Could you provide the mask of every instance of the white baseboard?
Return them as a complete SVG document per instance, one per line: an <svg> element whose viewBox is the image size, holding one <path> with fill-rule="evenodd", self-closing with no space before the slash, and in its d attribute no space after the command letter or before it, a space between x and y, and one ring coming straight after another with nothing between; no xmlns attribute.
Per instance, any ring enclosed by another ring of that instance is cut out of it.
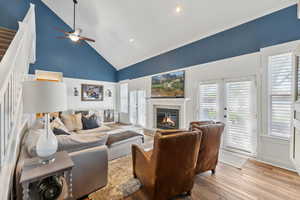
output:
<svg viewBox="0 0 300 200"><path fill-rule="evenodd" d="M298 173L297 172L297 170L294 170L296 169L286 167L279 164L274 164L276 163L262 160L256 158L256 160L254 157L254 161L255 159L256 161L264 163L270 165L283 169L294 172Z"/></svg>

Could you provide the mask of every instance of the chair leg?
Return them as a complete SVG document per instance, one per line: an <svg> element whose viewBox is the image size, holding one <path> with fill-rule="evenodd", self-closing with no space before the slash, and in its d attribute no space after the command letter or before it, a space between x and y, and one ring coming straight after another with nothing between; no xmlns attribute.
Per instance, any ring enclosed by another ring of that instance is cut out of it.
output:
<svg viewBox="0 0 300 200"><path fill-rule="evenodd" d="M211 170L211 171L213 175L215 174L216 170L214 169Z"/></svg>

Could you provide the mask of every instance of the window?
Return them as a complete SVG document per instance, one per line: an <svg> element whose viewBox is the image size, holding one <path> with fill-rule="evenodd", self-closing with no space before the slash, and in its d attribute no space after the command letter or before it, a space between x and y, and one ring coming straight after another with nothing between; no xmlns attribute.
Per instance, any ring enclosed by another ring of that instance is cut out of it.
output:
<svg viewBox="0 0 300 200"><path fill-rule="evenodd" d="M120 112L124 113L128 113L128 83L124 83L120 85Z"/></svg>
<svg viewBox="0 0 300 200"><path fill-rule="evenodd" d="M287 53L285 54L276 55L268 57L269 83L269 135L279 137L288 138L291 132L290 128L291 120L292 90L292 53Z"/></svg>
<svg viewBox="0 0 300 200"><path fill-rule="evenodd" d="M217 98L218 88L217 84L203 84L201 85L200 86L200 100L199 104L200 108L200 120L217 120L218 118Z"/></svg>

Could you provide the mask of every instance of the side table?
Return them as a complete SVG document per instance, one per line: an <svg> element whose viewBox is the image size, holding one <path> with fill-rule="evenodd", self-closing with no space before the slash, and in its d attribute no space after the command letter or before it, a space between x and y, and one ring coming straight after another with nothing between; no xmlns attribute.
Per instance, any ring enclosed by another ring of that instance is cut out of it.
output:
<svg viewBox="0 0 300 200"><path fill-rule="evenodd" d="M64 152L57 152L55 156L55 160L52 162L48 164L42 164L39 162L39 158L35 158L29 159L25 161L21 176L20 183L22 185L23 191L23 200L26 200L31 199L29 195L29 186L30 184L49 177L54 176L62 176L65 178L67 186L67 192L68 190L66 197L63 198L66 199L73 199L72 194L72 169L74 166L74 164L68 153L63 151Z"/></svg>

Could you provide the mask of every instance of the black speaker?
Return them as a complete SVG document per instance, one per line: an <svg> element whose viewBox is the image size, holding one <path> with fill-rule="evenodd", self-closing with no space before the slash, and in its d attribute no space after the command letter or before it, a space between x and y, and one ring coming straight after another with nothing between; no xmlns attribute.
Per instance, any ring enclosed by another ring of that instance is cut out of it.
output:
<svg viewBox="0 0 300 200"><path fill-rule="evenodd" d="M39 195L39 198L42 200L55 200L59 197L62 192L63 184L62 180L58 177L57 176L53 176L42 180L38 185L37 187Z"/></svg>

